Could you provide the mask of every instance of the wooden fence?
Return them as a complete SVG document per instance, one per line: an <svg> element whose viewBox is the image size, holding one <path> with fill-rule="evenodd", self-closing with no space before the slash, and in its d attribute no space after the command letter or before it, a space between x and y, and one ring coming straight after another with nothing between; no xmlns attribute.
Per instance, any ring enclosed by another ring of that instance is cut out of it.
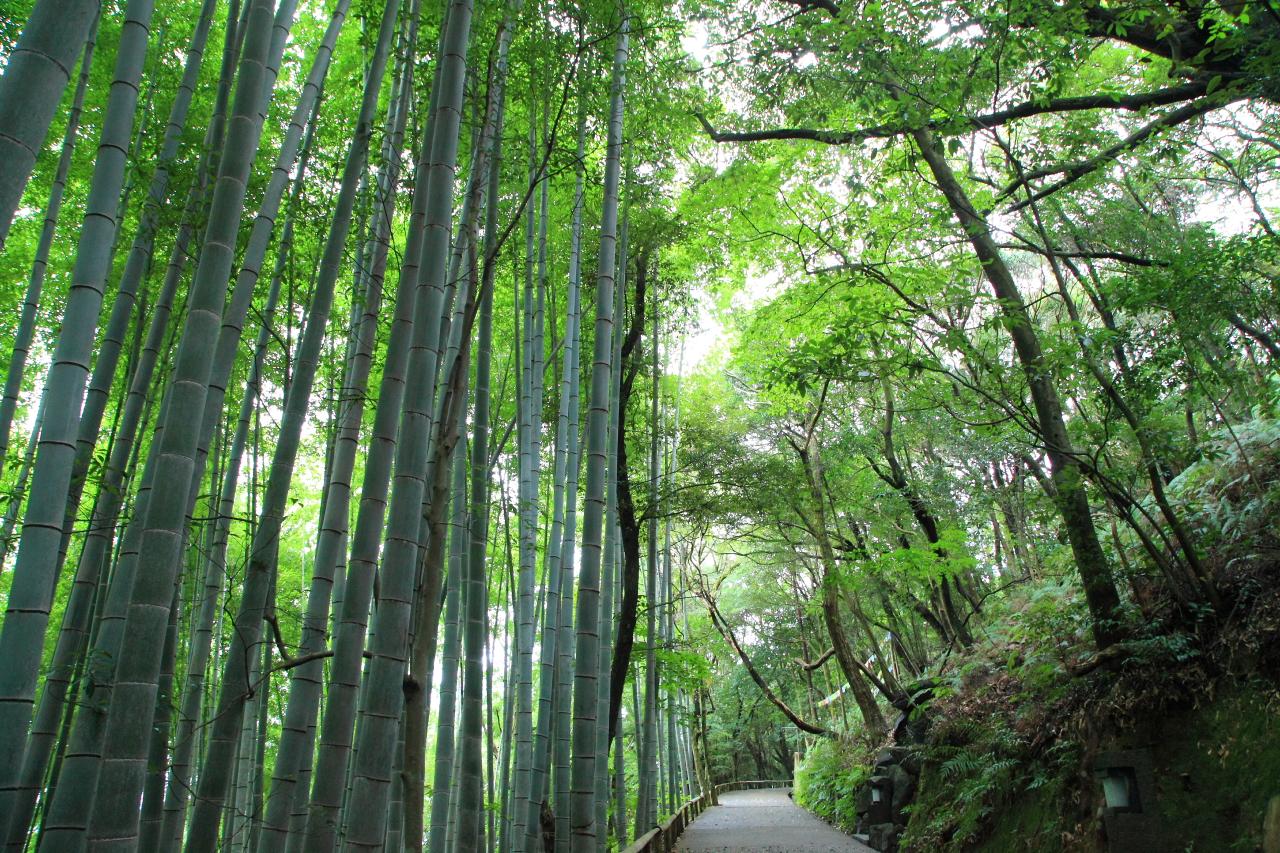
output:
<svg viewBox="0 0 1280 853"><path fill-rule="evenodd" d="M622 853L674 853L679 836L688 825L707 808L714 804L720 794L735 791L768 788L791 787L791 780L741 780L714 786L714 794L704 793L688 801L664 822L639 837L629 846L623 849Z"/></svg>

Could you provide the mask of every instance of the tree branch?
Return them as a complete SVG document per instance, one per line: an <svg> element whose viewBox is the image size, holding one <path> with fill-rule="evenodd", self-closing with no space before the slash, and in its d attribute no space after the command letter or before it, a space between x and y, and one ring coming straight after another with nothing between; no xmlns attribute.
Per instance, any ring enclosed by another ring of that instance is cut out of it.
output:
<svg viewBox="0 0 1280 853"><path fill-rule="evenodd" d="M942 134L949 134L992 129L1017 120L1043 115L1104 109L1138 111L1151 107L1178 103L1203 96L1206 92L1207 83L1197 81L1177 86L1131 95L1092 95L1057 98L1045 101L1029 100L1004 109L978 115L929 120L922 125L882 124L851 131L791 127L754 131L721 131L714 128L701 112L693 113L706 134L717 143L789 140L811 141L829 145L850 145L873 139L886 139L908 134L921 126Z"/></svg>
<svg viewBox="0 0 1280 853"><path fill-rule="evenodd" d="M806 661L802 658L796 658L796 662L800 664L805 671L811 672L819 668L834 656L835 651L834 646L830 647L815 660L811 662Z"/></svg>
<svg viewBox="0 0 1280 853"><path fill-rule="evenodd" d="M802 718L785 703L768 685L734 635L732 630L718 610L710 593L703 589L700 594L718 631L734 650L753 680L771 703L775 705L790 721L803 731L816 735L831 736L833 732L820 725L809 722Z"/></svg>
<svg viewBox="0 0 1280 853"><path fill-rule="evenodd" d="M1071 163L1029 171L1006 186L996 199L997 203L1005 199L1031 181L1061 174L1062 178L1044 187L1010 207L1007 212L1016 212L1060 190L1113 161L1122 154L1138 146L1161 130L1170 128L1186 122L1240 98L1236 96L1225 100L1215 97L1207 97L1183 106L1149 123L1113 145L1100 151L1089 158Z"/></svg>

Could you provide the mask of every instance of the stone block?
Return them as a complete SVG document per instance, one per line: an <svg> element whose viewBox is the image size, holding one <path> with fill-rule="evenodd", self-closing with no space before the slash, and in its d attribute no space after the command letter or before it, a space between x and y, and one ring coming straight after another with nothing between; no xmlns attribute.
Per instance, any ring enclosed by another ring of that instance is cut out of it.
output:
<svg viewBox="0 0 1280 853"><path fill-rule="evenodd" d="M872 796L871 787L868 783L860 786L855 796L855 814L862 815L870 811Z"/></svg>
<svg viewBox="0 0 1280 853"><path fill-rule="evenodd" d="M1142 853L1164 849L1156 797L1153 760L1149 749L1130 749L1098 753L1093 765L1095 776L1105 792L1109 786L1115 796L1129 801L1127 806L1104 806L1102 818L1109 853Z"/></svg>
<svg viewBox="0 0 1280 853"><path fill-rule="evenodd" d="M892 779L888 776L878 775L871 777L868 784L870 788L874 789L868 811L868 822L872 825L892 822L891 806L892 796Z"/></svg>
<svg viewBox="0 0 1280 853"><path fill-rule="evenodd" d="M916 780L899 765L893 765L890 770L890 777L892 781L891 814L895 823L906 825L907 820L902 810L913 801L916 788Z"/></svg>
<svg viewBox="0 0 1280 853"><path fill-rule="evenodd" d="M868 846L883 853L897 853L899 828L891 822L886 822L872 825L868 831Z"/></svg>

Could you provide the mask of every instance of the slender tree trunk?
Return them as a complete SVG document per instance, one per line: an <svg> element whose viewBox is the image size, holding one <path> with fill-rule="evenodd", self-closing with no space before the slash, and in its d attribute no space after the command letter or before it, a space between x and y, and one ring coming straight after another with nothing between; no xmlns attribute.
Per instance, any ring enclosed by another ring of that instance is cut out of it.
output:
<svg viewBox="0 0 1280 853"><path fill-rule="evenodd" d="M446 269L441 262L448 257L454 176L472 8L470 0L453 0L449 11L445 49L441 59L439 113L435 129L424 250L426 260L414 325L414 344L410 357L410 382L401 414L394 476L381 562L381 596L375 618L368 665L369 711L362 715L349 810L350 823L344 849L380 848L385 835L388 767L381 766L394 749L397 721L403 709L402 683L406 670L409 625L428 461L431 410L434 400ZM314 811L307 832L322 829ZM329 850L333 842L325 842L310 849ZM447 417L441 424L442 434L450 422Z"/></svg>
<svg viewBox="0 0 1280 853"><path fill-rule="evenodd" d="M563 536L555 527L557 513L563 513L563 486L558 507L555 489L563 480L563 454L568 445L557 442L553 474L553 521L545 559L546 588L540 642L538 723L535 742L532 724L532 651L534 636L534 591L536 570L542 418L544 345L544 294L541 288L534 294L536 212L532 204L525 213L525 269L521 358L519 479L521 491L519 522L520 588L518 620L518 636L521 667L517 686L516 837L524 840L521 849L532 852L542 849L541 818L543 804L548 800L553 724L554 661L558 649L561 599L560 550ZM540 169L536 151L536 122L531 116L529 127L530 198L546 177Z"/></svg>
<svg viewBox="0 0 1280 853"><path fill-rule="evenodd" d="M176 584L170 610L157 694L157 701L148 757L140 821L139 846L141 850L158 850L163 817L164 789L167 766L169 735L172 720L174 675L181 592L180 584Z"/></svg>
<svg viewBox="0 0 1280 853"><path fill-rule="evenodd" d="M102 582L109 564L111 545L124 499L139 432L143 425L155 367L169 327L171 309L178 283L178 276L167 277L153 310L146 341L133 373L133 378L121 411L119 426L102 479L101 493L88 529L52 659L24 755L18 786L17 800L10 820L6 842L10 849L21 849L63 715L63 707L72 683L71 675L83 658L95 596L105 596Z"/></svg>
<svg viewBox="0 0 1280 853"><path fill-rule="evenodd" d="M254 694L255 686L248 681L243 662L255 653L276 570L280 530L288 498L296 458L354 208L355 196L367 157L383 74L389 57L399 4L398 0L387 0L337 199L304 330L299 340L270 475L242 589L240 606L220 686L220 696L199 781L188 850L212 850L221 806L227 790L235 735L245 699ZM316 565L312 576L313 596L328 602L332 584L332 565ZM320 620L321 626L327 622L327 612Z"/></svg>
<svg viewBox="0 0 1280 853"><path fill-rule="evenodd" d="M1083 584L1093 623L1094 639L1100 648L1113 644L1122 636L1119 595L1093 525L1083 474L1067 430L1062 406L1025 303L983 217L977 211L952 170L931 131L924 128L911 133L953 213L967 235L1000 304L1015 349L1026 376L1052 472L1057 494L1057 502Z"/></svg>
<svg viewBox="0 0 1280 853"><path fill-rule="evenodd" d="M438 201L432 197L432 172L436 172L434 140L441 125L437 118L444 63L438 63L428 122L416 170L412 212L397 291L395 312L385 354L369 450L365 463L359 508L345 578L332 646L334 652L325 694L327 701L313 779L304 844L308 850L333 850L350 759L370 602L374 584L374 568L379 558L389 482L398 439L397 433L413 339L418 334L438 333L441 304L427 305L430 294L420 279L426 275L421 265L427 247L425 239L431 216L439 217ZM439 262L438 255L427 255L428 267ZM447 176L452 187L452 157ZM433 243L430 250L440 252L440 245ZM428 311L432 328L426 330Z"/></svg>
<svg viewBox="0 0 1280 853"><path fill-rule="evenodd" d="M203 691L214 620L226 567L226 552L232 511L242 455L260 387L261 364L268 343L274 340L269 325L264 324L259 333L224 479L211 556L207 566L196 626L190 650L173 770L164 836L166 843L179 844L185 818L195 726ZM262 316L272 318L285 266L292 247L295 210L307 168L319 101L319 94L345 11L345 2L340 2L326 31L293 116L253 228L237 282L237 289L252 289L265 254L289 172L298 160L290 213L284 225L277 252L276 265ZM297 149L305 127L305 135L300 156Z"/></svg>
<svg viewBox="0 0 1280 853"><path fill-rule="evenodd" d="M640 557L639 528L636 517L629 476L626 433L627 427L627 410L635 377L639 369L639 346L645 323L645 297L648 273L648 253L643 251L636 257L635 294L631 326L624 339L620 352L624 364L620 365L619 422L616 445L618 492L618 508L623 566L621 582L618 622L611 670L610 731L616 734L628 668L630 663L638 612Z"/></svg>
<svg viewBox="0 0 1280 853"><path fill-rule="evenodd" d="M256 149L261 127L257 119L266 90L265 71L271 28L270 2L255 0L249 21L229 139L221 163L201 259L192 285L185 328L175 356L175 369L160 444L151 450L156 461L152 492L141 531L136 572L119 647L120 651L105 726L101 767L89 831L91 849L126 846L136 837L138 815L136 805L140 793L170 598L181 551L200 424L190 413L203 411L223 299L227 286L252 152Z"/></svg>
<svg viewBox="0 0 1280 853"><path fill-rule="evenodd" d="M458 674L461 642L463 567L468 557L466 530L466 456L457 450L453 466L453 518L450 531L450 553L445 606L445 631L441 672L440 702L437 720L430 822L430 853L444 853L448 850L446 831L449 812L453 799L454 756Z"/></svg>
<svg viewBox="0 0 1280 853"><path fill-rule="evenodd" d="M580 377L579 354L581 345L579 295L576 291L572 296L574 303L570 320L566 325L567 344L565 355L570 376L568 405L569 419L567 437L565 497L565 521L560 549L560 617L557 633L559 640L556 647L555 682L554 794L556 826L556 846L558 853L568 853L570 841L570 767L571 709L573 685L573 649L568 640L573 634L574 545L576 540L580 461L579 437Z"/></svg>
<svg viewBox="0 0 1280 853"><path fill-rule="evenodd" d="M608 853L608 808L610 797L609 755L611 742L608 721L613 640L614 592L617 586L620 544L617 531L617 437L619 418L619 382L621 371L622 314L624 301L629 217L629 203L625 206L621 229L620 250L615 260L618 278L614 294L609 386L610 390L606 466L607 473L600 606L601 653L597 694L597 713L604 724L598 724L595 781L597 840L597 853ZM570 281L576 289L579 276L582 208L584 178L581 162L585 144L584 108L579 115L578 162L572 237ZM622 757L620 748L616 760L621 767ZM581 321L575 319L575 335ZM618 834L619 848L623 838Z"/></svg>
<svg viewBox="0 0 1280 853"><path fill-rule="evenodd" d="M645 588L646 608L646 635L644 703L641 740L638 746L638 772L639 786L635 832L638 837L657 822L657 697L658 681L656 648L658 640L656 633L658 601L657 587L658 567L658 518L661 511L659 493L659 418L660 342L657 291L657 283L655 279L651 307L652 338L651 343L651 402L650 417L648 535Z"/></svg>
<svg viewBox="0 0 1280 853"><path fill-rule="evenodd" d="M490 412L490 382L493 312L493 292L491 277L479 297L479 320L476 355L469 519L470 548L466 566L468 589L463 673L462 744L460 771L458 853L482 850L483 836L479 833L483 804L483 775L482 742L484 657L486 642L487 589L486 556L488 508L488 435ZM502 83L506 68L505 53L509 38L508 20L501 36L500 61L495 75L497 92L489 107L492 123L500 127ZM490 206L497 208L498 198L489 199ZM496 162L491 167L496 174Z"/></svg>
<svg viewBox="0 0 1280 853"><path fill-rule="evenodd" d="M96 348L95 362L80 414L75 453L66 503L66 515L58 559L59 571L65 557L121 354L135 304L135 297L149 267L160 212L167 199L171 166L176 162L191 102L198 80L216 5L215 0L205 0L187 49L183 75L166 123L161 149L122 275L113 295L109 318Z"/></svg>

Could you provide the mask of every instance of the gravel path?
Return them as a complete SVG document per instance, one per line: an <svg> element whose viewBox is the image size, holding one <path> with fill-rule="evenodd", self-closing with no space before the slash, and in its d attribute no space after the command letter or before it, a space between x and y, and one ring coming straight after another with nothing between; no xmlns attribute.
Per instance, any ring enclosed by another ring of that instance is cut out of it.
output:
<svg viewBox="0 0 1280 853"><path fill-rule="evenodd" d="M682 835L677 850L681 853L872 853L871 849L835 829L793 803L785 787L727 793L720 795L720 805L709 809L696 819Z"/></svg>

